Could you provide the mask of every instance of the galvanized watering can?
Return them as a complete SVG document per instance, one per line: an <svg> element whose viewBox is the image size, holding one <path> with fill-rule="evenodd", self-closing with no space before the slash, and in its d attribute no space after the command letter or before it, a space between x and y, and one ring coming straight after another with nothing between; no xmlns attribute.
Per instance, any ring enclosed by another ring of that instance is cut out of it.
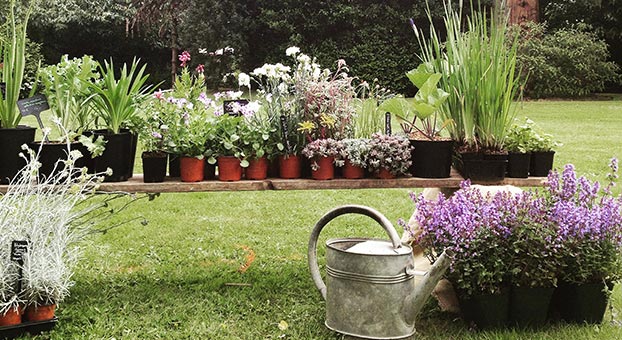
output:
<svg viewBox="0 0 622 340"><path fill-rule="evenodd" d="M326 301L326 325L329 329L343 334L366 339L402 339L412 336L415 332L415 318L450 263L450 258L443 252L428 272L419 272L415 270L411 246L401 245L399 236L390 221L379 212L369 207L356 205L348 205L334 209L322 217L315 226L310 237L308 249L308 258L311 275L322 296ZM382 226L390 237L390 241L360 238L329 239L326 243L326 258L327 284L323 282L317 260L317 244L320 233L326 224L338 216L351 213L364 215L372 218ZM414 275L423 275L422 281L415 287Z"/></svg>

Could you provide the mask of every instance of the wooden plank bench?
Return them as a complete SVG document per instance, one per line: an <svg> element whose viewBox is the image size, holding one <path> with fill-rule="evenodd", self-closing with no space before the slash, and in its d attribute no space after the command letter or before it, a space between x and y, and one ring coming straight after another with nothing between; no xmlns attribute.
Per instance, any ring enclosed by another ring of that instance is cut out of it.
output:
<svg viewBox="0 0 622 340"><path fill-rule="evenodd" d="M181 182L178 178L172 179L167 177L163 183L143 183L143 178L141 174L136 175L129 180L124 182L100 183L98 190L102 192L156 193L210 192L221 191L251 191L274 190L288 190L359 189L400 188L426 188L430 187L447 188L459 188L460 184L464 179L456 172L452 171L451 177L438 179L407 177L392 179L343 179L339 178L330 180L294 179L269 178L264 180L244 180L232 182L227 182L215 180L196 182ZM475 184L498 185L512 185L520 187L536 187L545 185L546 177L531 177L526 179L518 178L507 178L503 181L493 182L475 182ZM8 189L8 185L0 185L0 192L4 193Z"/></svg>

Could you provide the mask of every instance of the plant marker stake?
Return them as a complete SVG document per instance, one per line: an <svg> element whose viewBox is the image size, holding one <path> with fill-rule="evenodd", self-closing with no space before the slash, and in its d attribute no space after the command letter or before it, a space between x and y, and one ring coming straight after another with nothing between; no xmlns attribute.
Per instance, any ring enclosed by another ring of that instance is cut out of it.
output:
<svg viewBox="0 0 622 340"><path fill-rule="evenodd" d="M29 98L23 99L17 101L17 105L19 109L22 116L23 117L31 115L35 116L40 127L42 131L44 128L40 115L41 112L50 109L49 105L46 98L43 94L39 94ZM49 141L47 134L43 137L47 143Z"/></svg>
<svg viewBox="0 0 622 340"><path fill-rule="evenodd" d="M24 254L28 252L28 241L22 240L13 240L11 246L11 260L16 262L20 265L18 271L18 278L16 286L16 294L20 294L22 289L23 271L23 258Z"/></svg>
<svg viewBox="0 0 622 340"><path fill-rule="evenodd" d="M385 135L390 136L392 132L391 127L391 114L390 112L386 112L385 115Z"/></svg>
<svg viewBox="0 0 622 340"><path fill-rule="evenodd" d="M281 115L280 117L281 129L282 129L283 141L284 147L285 145L286 153L289 155L291 152L291 144L290 146L288 135L289 133L285 116Z"/></svg>
<svg viewBox="0 0 622 340"><path fill-rule="evenodd" d="M6 95L6 83L4 82L0 82L0 93L3 99Z"/></svg>

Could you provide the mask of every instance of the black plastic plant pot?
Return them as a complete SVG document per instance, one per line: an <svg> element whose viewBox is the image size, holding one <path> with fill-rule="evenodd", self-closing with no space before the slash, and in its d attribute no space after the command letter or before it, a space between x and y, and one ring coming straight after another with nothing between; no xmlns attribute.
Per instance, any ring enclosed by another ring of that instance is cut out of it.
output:
<svg viewBox="0 0 622 340"><path fill-rule="evenodd" d="M144 183L158 183L163 182L166 175L167 163L167 154L163 153L152 153L144 152L141 156L143 164L143 179Z"/></svg>
<svg viewBox="0 0 622 340"><path fill-rule="evenodd" d="M479 182L499 182L504 180L506 172L507 162L507 155L491 155L476 153L466 153L464 154L460 154L460 159L459 161L461 166L459 170L464 178Z"/></svg>
<svg viewBox="0 0 622 340"><path fill-rule="evenodd" d="M21 125L16 128L0 128L0 184L8 184L26 164L25 159L19 156L19 153L25 153L21 148L22 145L34 141L36 129L31 127Z"/></svg>
<svg viewBox="0 0 622 340"><path fill-rule="evenodd" d="M549 172L553 167L554 156L555 152L553 151L549 151L547 152L532 152L531 156L530 165L530 175L537 177L544 177L548 176Z"/></svg>
<svg viewBox="0 0 622 340"><path fill-rule="evenodd" d="M132 135L131 147L130 156L130 160L129 158L130 163L128 169L128 178L132 178L133 176L135 162L137 149L138 141L138 134L132 132L128 130ZM126 129L122 129L123 132Z"/></svg>
<svg viewBox="0 0 622 340"><path fill-rule="evenodd" d="M129 169L131 162L130 160L132 152L132 134L128 131L117 133L112 133L106 130L97 130L93 132L96 138L102 135L105 142L106 142L103 154L93 159L94 166L96 173L105 172L108 168L112 169L112 175L106 175L104 179L105 182L116 182L127 181L129 178Z"/></svg>
<svg viewBox="0 0 622 340"><path fill-rule="evenodd" d="M459 302L463 317L466 322L473 323L480 329L502 328L508 325L509 306L510 300L510 294L508 290L504 290L499 294L491 294L475 295L467 298L459 297Z"/></svg>
<svg viewBox="0 0 622 340"><path fill-rule="evenodd" d="M528 178L529 174L531 155L530 153L509 153L508 156L507 172L507 176L513 178Z"/></svg>
<svg viewBox="0 0 622 340"><path fill-rule="evenodd" d="M208 162L205 162L204 169L204 175L203 179L206 180L215 180L216 178L216 165L209 164Z"/></svg>
<svg viewBox="0 0 622 340"><path fill-rule="evenodd" d="M428 178L446 178L450 177L454 141L451 140L445 141L414 140L410 139L410 144L413 148L411 152L412 165L409 172L415 177Z"/></svg>
<svg viewBox="0 0 622 340"><path fill-rule="evenodd" d="M169 153L168 156L169 177L176 178L174 177L179 177L181 176L180 163L180 156L176 154Z"/></svg>
<svg viewBox="0 0 622 340"><path fill-rule="evenodd" d="M19 337L27 333L34 335L40 334L40 333L52 330L55 326L58 320L56 317L50 320L31 322L24 322L18 325L10 326L4 326L0 327L0 339L14 339Z"/></svg>
<svg viewBox="0 0 622 340"><path fill-rule="evenodd" d="M585 324L583 323L596 324L602 323L608 302L608 294L605 290L606 285L602 282L597 283L583 284L560 284L555 290L551 304L551 308L550 315L570 323ZM614 285L611 285L606 288L611 291Z"/></svg>
<svg viewBox="0 0 622 340"><path fill-rule="evenodd" d="M41 181L63 171L64 165L62 161L66 161L68 158L68 153L74 150L80 151L83 155L83 156L77 159L74 165L75 170L72 177L77 178L80 174L78 169L87 166L87 162L84 158L85 153L89 154L87 149L80 142L73 142L68 145L66 143L32 142L27 145L39 155L38 160L41 165L40 167L38 176Z"/></svg>
<svg viewBox="0 0 622 340"><path fill-rule="evenodd" d="M554 287L548 288L512 287L510 295L510 302L509 317L511 325L521 328L537 328L542 326L547 322L547 318L550 302L554 291Z"/></svg>

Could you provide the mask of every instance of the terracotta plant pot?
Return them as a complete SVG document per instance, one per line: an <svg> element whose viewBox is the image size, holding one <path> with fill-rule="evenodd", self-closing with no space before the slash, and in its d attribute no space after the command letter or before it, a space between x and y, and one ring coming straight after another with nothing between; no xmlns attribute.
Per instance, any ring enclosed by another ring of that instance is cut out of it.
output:
<svg viewBox="0 0 622 340"><path fill-rule="evenodd" d="M261 158L249 160L249 165L245 171L246 175L246 179L251 180L261 180L266 179L268 174L269 162L265 157L261 157Z"/></svg>
<svg viewBox="0 0 622 340"><path fill-rule="evenodd" d="M317 164L318 168L312 171L311 175L314 180L329 180L334 178L334 157L317 157L312 161Z"/></svg>
<svg viewBox="0 0 622 340"><path fill-rule="evenodd" d="M183 156L180 158L180 162L181 182L197 182L203 180L205 160L192 157L187 157Z"/></svg>
<svg viewBox="0 0 622 340"><path fill-rule="evenodd" d="M0 327L7 326L11 326L20 324L22 321L22 315L23 311L21 306L16 309L12 308L8 310L5 314L0 314Z"/></svg>
<svg viewBox="0 0 622 340"><path fill-rule="evenodd" d="M279 177L286 179L295 179L301 177L301 160L299 156L295 155L285 155L283 156L279 156Z"/></svg>
<svg viewBox="0 0 622 340"><path fill-rule="evenodd" d="M357 166L351 164L349 160L345 160L344 166L342 168L342 172L343 178L350 179L361 179L365 177L365 169L361 167Z"/></svg>
<svg viewBox="0 0 622 340"><path fill-rule="evenodd" d="M56 303L51 305L47 305L35 306L32 305L27 307L24 316L25 320L30 321L44 321L53 319L55 315Z"/></svg>
<svg viewBox="0 0 622 340"><path fill-rule="evenodd" d="M220 181L237 181L241 180L242 176L242 168L240 164L240 160L233 156L221 156L217 158L218 170L218 177Z"/></svg>
<svg viewBox="0 0 622 340"><path fill-rule="evenodd" d="M386 168L382 168L374 175L379 179L394 179L397 177L387 169Z"/></svg>

